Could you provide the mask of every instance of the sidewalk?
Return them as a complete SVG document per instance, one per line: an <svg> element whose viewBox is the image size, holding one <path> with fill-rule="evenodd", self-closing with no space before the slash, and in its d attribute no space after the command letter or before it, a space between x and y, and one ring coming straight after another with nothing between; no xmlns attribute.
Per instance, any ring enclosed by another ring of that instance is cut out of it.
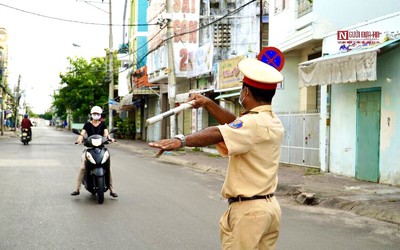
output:
<svg viewBox="0 0 400 250"><path fill-rule="evenodd" d="M0 135L0 141L9 139L10 138L17 138L19 136L18 133L14 132L16 131L9 130L8 128L3 131L3 135Z"/></svg>
<svg viewBox="0 0 400 250"><path fill-rule="evenodd" d="M276 193L279 196L293 197L298 203L342 210L388 222L400 224L400 187L396 187L392 186L360 181L348 177L338 176L328 173L320 173L315 169L287 165L281 164L278 174L279 180L278 189ZM225 176L228 162L228 159L211 154L186 148L185 150L166 152L157 159L160 161L195 168L201 171L211 173L223 177ZM159 151L148 146L148 143L142 141L126 140L117 140L119 142L109 147L122 147L148 158L152 158ZM0 137L0 143L4 140L18 136L12 131L5 131L4 135Z"/></svg>
<svg viewBox="0 0 400 250"><path fill-rule="evenodd" d="M311 205L348 211L359 215L393 223L400 224L400 187L379 184L355 180L356 179L340 176L336 176L329 173L319 173L317 169L306 168L281 164L278 175L279 181L277 195L291 197L301 204ZM161 161L195 168L205 172L209 172L224 177L226 172L228 159L208 153L193 150L186 148L185 150L166 152L157 159ZM129 149L146 157L153 157L158 152L155 148L150 148L146 142L130 140L119 140L118 145Z"/></svg>

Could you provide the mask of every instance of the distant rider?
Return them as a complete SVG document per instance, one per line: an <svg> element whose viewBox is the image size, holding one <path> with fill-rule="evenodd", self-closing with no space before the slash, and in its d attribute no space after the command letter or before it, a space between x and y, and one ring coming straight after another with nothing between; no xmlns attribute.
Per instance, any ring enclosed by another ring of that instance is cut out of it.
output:
<svg viewBox="0 0 400 250"><path fill-rule="evenodd" d="M21 130L24 129L28 129L28 134L31 139L32 139L32 135L31 128L33 125L31 121L28 117L28 114L25 114L24 117L21 122Z"/></svg>

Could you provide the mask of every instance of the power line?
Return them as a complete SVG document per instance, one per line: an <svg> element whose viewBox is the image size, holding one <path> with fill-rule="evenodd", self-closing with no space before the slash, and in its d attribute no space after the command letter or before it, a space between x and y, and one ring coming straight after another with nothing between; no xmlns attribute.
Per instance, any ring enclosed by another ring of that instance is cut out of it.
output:
<svg viewBox="0 0 400 250"><path fill-rule="evenodd" d="M252 0L246 3L232 11L231 11L217 19L209 23L198 28L192 30L190 26L187 31L180 33L176 33L172 36L168 37L161 41L159 45L153 49L147 52L139 61L137 57L135 57L136 61L136 65L137 64L141 63L148 55L164 45L164 43L173 38L188 34L199 31L212 25L228 17L238 13L245 7L258 0ZM45 18L61 21L68 22L83 24L87 25L110 26L110 24L98 23L86 22L66 19L55 17L48 16L24 10L4 4L0 3L0 5L11 9L29 14L39 16ZM131 55L138 52L142 48L147 45L151 41L166 27L159 19L157 23L151 24L112 24L112 26L121 26L125 27L136 26L147 26L160 25L160 30L151 38L138 49L128 54Z"/></svg>
<svg viewBox="0 0 400 250"><path fill-rule="evenodd" d="M188 31L180 33L177 33L172 36L168 37L160 42L160 44L155 48L147 52L137 63L138 64L144 60L148 55L164 45L165 42L176 37L177 37L204 29L218 22L219 22L227 17L231 16L238 13L239 12L245 7L254 2L258 0L252 0L247 3L246 3L232 11L213 21L207 24L193 30L190 29L190 25ZM159 32L156 34L142 46L141 47L141 48L146 45L159 34ZM132 54L138 51L140 49L136 49L138 50L128 54Z"/></svg>
<svg viewBox="0 0 400 250"><path fill-rule="evenodd" d="M110 26L111 25L109 23L105 24L106 23L99 23L89 22L79 21L61 18L49 16L37 13L32 12L14 7L1 3L0 2L0 6L3 6L7 8L32 15L38 16L43 18L52 19L54 20L66 22L83 24L88 25L106 26ZM160 25L157 23L153 24L112 24L111 26L145 26Z"/></svg>

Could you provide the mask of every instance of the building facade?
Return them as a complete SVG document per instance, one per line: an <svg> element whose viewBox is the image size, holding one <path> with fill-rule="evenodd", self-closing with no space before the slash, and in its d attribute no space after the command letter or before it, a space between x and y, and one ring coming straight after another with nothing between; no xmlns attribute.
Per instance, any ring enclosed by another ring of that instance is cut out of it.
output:
<svg viewBox="0 0 400 250"><path fill-rule="evenodd" d="M282 91L277 92L273 104L274 111L282 114L285 125L286 131L281 160L287 163L315 167L319 168L323 171L329 171L329 133L330 129L329 98L330 87L325 85L316 85L305 87L299 85L299 64L323 56L323 38L332 33L356 23L386 15L400 8L399 3L395 1L388 1L383 4L375 1L348 1L296 0L276 0L270 2L269 29L269 44L280 49L285 54L285 66L282 71L285 77ZM292 126L295 124L301 124L301 126Z"/></svg>
<svg viewBox="0 0 400 250"><path fill-rule="evenodd" d="M354 151L355 145L343 147L339 150L338 143L343 142L337 134L344 128L338 122L336 115L350 111L336 112L346 107L340 107L336 92L345 95L346 88L355 88L349 85L344 88L327 84L314 83L306 85L302 84L300 68L302 64L315 60L319 60L331 52L328 45L338 32L358 23L389 15L400 8L399 1L389 0L383 4L372 0L362 1L283 0L265 1L239 1L221 0L199 1L170 1L155 0L147 2L147 21L148 26L146 64L137 74L139 84L131 84L130 95L133 99L141 97L143 107L140 122L144 135L141 140L152 141L170 137L177 133L188 134L217 123L205 110L186 110L177 115L150 126L144 126L146 119L164 112L183 103L191 92L200 92L209 97L222 106L237 114L242 110L238 102L241 76L237 74L237 63L244 57L255 57L267 45L276 47L282 51L285 57L285 65L282 71L285 79L278 89L272 104L274 111L278 113L286 129L281 161L298 165L320 168L321 170L356 177L356 153L339 165L343 149ZM396 172L392 169L379 172L379 182L390 183L398 183L390 176ZM378 60L378 75L380 67L386 67L393 59L386 56L397 52L394 50ZM356 133L347 130L342 133L348 141L355 137ZM381 165L389 161L390 157L379 158ZM138 62L133 64L133 72L138 69ZM357 100L356 95L346 101ZM379 154L388 154L392 149ZM381 132L381 137L389 132ZM141 23L131 19L132 23ZM352 132L352 136L345 136Z"/></svg>
<svg viewBox="0 0 400 250"><path fill-rule="evenodd" d="M400 61L400 32L397 27L400 22L400 11L347 27L324 38L323 43L323 49L324 57L300 63L301 85L307 87L311 85L329 86L330 91L328 92L330 121L329 135L330 139L329 152L329 172L344 175L367 181L396 185L400 185L400 167L396 158L399 145L399 128L397 124L397 117L400 111L397 95L400 90L400 76L398 68Z"/></svg>

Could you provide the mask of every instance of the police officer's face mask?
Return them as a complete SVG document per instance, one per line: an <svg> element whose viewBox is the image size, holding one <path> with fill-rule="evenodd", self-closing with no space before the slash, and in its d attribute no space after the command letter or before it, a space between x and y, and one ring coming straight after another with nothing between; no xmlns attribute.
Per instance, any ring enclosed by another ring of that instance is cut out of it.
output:
<svg viewBox="0 0 400 250"><path fill-rule="evenodd" d="M94 114L96 113L92 114L92 119L95 120L100 120L101 119L101 115L99 114Z"/></svg>
<svg viewBox="0 0 400 250"><path fill-rule="evenodd" d="M247 90L246 89L246 94L242 99L240 98L242 95L244 88L242 88L240 93L239 100L238 101L241 106L244 107L243 104L243 102L248 93L247 94Z"/></svg>

